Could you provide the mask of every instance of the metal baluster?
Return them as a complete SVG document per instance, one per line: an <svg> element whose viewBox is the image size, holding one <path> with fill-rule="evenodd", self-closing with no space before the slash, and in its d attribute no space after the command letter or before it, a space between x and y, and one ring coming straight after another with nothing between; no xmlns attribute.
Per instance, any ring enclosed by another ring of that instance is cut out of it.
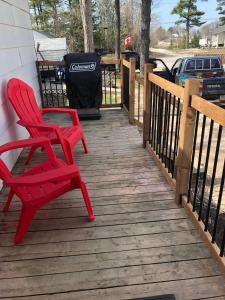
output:
<svg viewBox="0 0 225 300"><path fill-rule="evenodd" d="M44 77L45 78L41 78L42 86L44 85L45 97L46 102L47 104L47 108L49 106L48 99L48 94L46 86L46 78ZM43 71L47 70L43 67L45 66L42 66L42 71ZM42 72L42 74L44 73L46 72Z"/></svg>
<svg viewBox="0 0 225 300"><path fill-rule="evenodd" d="M151 81L150 83L150 91L151 91L149 96L150 98L150 110L149 114L150 112L149 125L149 142L152 146L152 118L153 102L153 91L154 85Z"/></svg>
<svg viewBox="0 0 225 300"><path fill-rule="evenodd" d="M205 187L207 175L208 167L210 152L211 147L212 137L214 122L215 121L211 120L210 127L209 135L208 140L207 150L205 162L205 168L203 178L202 188L201 195L199 211L199 215L198 219L199 221L201 220L202 210L204 198L205 191Z"/></svg>
<svg viewBox="0 0 225 300"><path fill-rule="evenodd" d="M175 105L176 98L177 97L173 96L173 102L172 117L171 131L170 135L170 139L169 154L169 168L168 168L171 173L172 173L172 168L171 164L175 162L172 162L172 147L173 137L174 125L174 121Z"/></svg>
<svg viewBox="0 0 225 300"><path fill-rule="evenodd" d="M154 150L155 148L155 117L156 101L156 95L158 86L154 84L153 97L153 106L152 121L152 146Z"/></svg>
<svg viewBox="0 0 225 300"><path fill-rule="evenodd" d="M167 125L168 121L168 93L165 89L164 101L164 105L165 107L164 112L164 116L163 133L163 137L162 152L163 156L162 154L162 162L166 164L166 156L165 152L166 136L167 129L168 123Z"/></svg>
<svg viewBox="0 0 225 300"><path fill-rule="evenodd" d="M50 91L52 103L53 108L54 106L54 99L52 91L52 89L51 76L49 81L50 87ZM48 72L49 70L50 71L49 64L48 67ZM50 72L49 72L49 73L50 73Z"/></svg>
<svg viewBox="0 0 225 300"><path fill-rule="evenodd" d="M106 76L105 66L104 64L103 70L104 84L104 91L105 95L104 93L105 98L104 96L105 103L103 104L107 104L106 101Z"/></svg>
<svg viewBox="0 0 225 300"><path fill-rule="evenodd" d="M203 230L207 231L208 229L209 218L211 205L213 192L214 188L214 185L217 168L218 159L220 146L221 139L222 133L222 126L220 125L219 127L217 139L217 142L215 154L215 158L213 167L213 171L211 181L209 196L207 209L205 225L205 229Z"/></svg>
<svg viewBox="0 0 225 300"><path fill-rule="evenodd" d="M159 117L160 115L159 126L159 137L158 135L159 141L159 158L162 159L162 150L163 134L163 129L164 113L163 115L164 111L164 91L166 90L162 89L161 91L160 104L160 110Z"/></svg>
<svg viewBox="0 0 225 300"><path fill-rule="evenodd" d="M200 146L198 158L197 172L196 177L195 187L193 203L193 211L195 211L196 206L196 202L198 187L199 179L199 175L201 163L202 154L204 141L205 127L206 120L206 116L204 114L203 119L202 128L201 133Z"/></svg>
<svg viewBox="0 0 225 300"><path fill-rule="evenodd" d="M174 179L175 171L175 163L177 152L178 143L179 135L179 126L180 110L180 100L179 97L177 101L176 114L176 123L175 127L174 144L173 161L172 176Z"/></svg>
<svg viewBox="0 0 225 300"><path fill-rule="evenodd" d="M170 122L170 118L171 104L172 96L170 92L169 94L168 110L168 118L167 127L166 140L166 144L165 159L165 165L168 169L169 167L168 152L169 146L168 148L169 144L168 146L169 140L169 136Z"/></svg>
<svg viewBox="0 0 225 300"><path fill-rule="evenodd" d="M109 67L108 66L108 70L110 85L110 104L112 104L112 82L111 71Z"/></svg>
<svg viewBox="0 0 225 300"><path fill-rule="evenodd" d="M212 243L214 243L216 238L217 228L219 214L222 200L223 191L224 187L225 175L225 159L224 162L222 176L220 186L219 194L217 204L215 219L213 231L212 238Z"/></svg>
<svg viewBox="0 0 225 300"><path fill-rule="evenodd" d="M189 180L188 197L188 203L189 203L191 199L190 199L192 183L193 170L194 166L194 162L196 146L197 136L198 131L199 117L199 113L197 110L195 125L195 129L193 145L192 154L191 166Z"/></svg>
<svg viewBox="0 0 225 300"><path fill-rule="evenodd" d="M220 249L220 256L222 257L224 255L225 245L225 223L224 225L224 229L222 241Z"/></svg>
<svg viewBox="0 0 225 300"><path fill-rule="evenodd" d="M115 104L117 104L117 69L116 71L117 66L115 64L115 73L114 71L115 77L114 76L115 84L114 89L115 93Z"/></svg>
<svg viewBox="0 0 225 300"><path fill-rule="evenodd" d="M57 79L56 81L58 74L56 72L56 68L54 68L55 76L55 81L56 93L56 97L58 105L59 108L60 106L59 99L58 88L57 83ZM54 104L53 105L54 107Z"/></svg>

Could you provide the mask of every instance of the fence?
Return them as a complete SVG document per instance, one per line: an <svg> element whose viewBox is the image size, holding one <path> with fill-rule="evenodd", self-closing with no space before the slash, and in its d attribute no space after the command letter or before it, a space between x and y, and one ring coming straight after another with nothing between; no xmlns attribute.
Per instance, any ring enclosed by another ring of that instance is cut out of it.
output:
<svg viewBox="0 0 225 300"><path fill-rule="evenodd" d="M187 196L183 196L183 202L195 216L199 222L203 231L209 233L208 236L210 241L217 244L216 249L220 256L224 256L225 242L225 195L223 195L224 190L225 168L225 156L224 152L225 148L224 132L225 122L225 110L197 96L193 96L190 106L194 113L192 115L194 126L194 133L192 147L191 167L189 173L189 180Z"/></svg>
<svg viewBox="0 0 225 300"><path fill-rule="evenodd" d="M223 194L224 190L225 170L225 136L224 132L225 122L225 111L224 109L197 96L199 89L199 82L195 79L186 80L185 88L178 86L164 79L157 76L152 73L151 66L147 64L145 67L144 82L144 99L143 142L161 169L171 186L176 192L176 203L183 204L198 227L200 232L221 264L225 267L224 250L225 252L225 197Z"/></svg>
<svg viewBox="0 0 225 300"><path fill-rule="evenodd" d="M149 72L148 76L148 80L150 84L149 100L149 117L147 127L147 131L149 144L154 152L158 157L161 162L168 172L174 179L176 170L175 169L175 160L177 156L178 148L178 144L180 125L181 108L182 108L181 100L184 96L184 90L183 88L172 83L168 82L161 78Z"/></svg>
<svg viewBox="0 0 225 300"><path fill-rule="evenodd" d="M121 56L121 64L119 59L102 59L101 63L102 75L102 92L103 96L102 107L119 107L123 106L129 114L129 119L131 124L135 123L141 127L143 123L143 91L144 93L143 84L144 82L142 77L134 72L136 63L134 58L131 58L130 61L126 60L124 56ZM65 66L64 62L52 61L37 61L37 68L43 108L50 107L69 107L69 102L67 95L65 80Z"/></svg>
<svg viewBox="0 0 225 300"><path fill-rule="evenodd" d="M219 56L223 64L225 64L225 48L220 48L216 49L212 48L213 49L202 49L195 53L195 56L213 56L211 55Z"/></svg>
<svg viewBox="0 0 225 300"><path fill-rule="evenodd" d="M41 94L42 102L42 107L69 107L69 102L67 96L65 80L65 66L64 62L48 61L38 61L37 64L38 75ZM120 73L119 69L120 63L120 59L102 59L101 63L102 75L102 88L103 98L102 107L121 107L121 98L120 96L121 92Z"/></svg>

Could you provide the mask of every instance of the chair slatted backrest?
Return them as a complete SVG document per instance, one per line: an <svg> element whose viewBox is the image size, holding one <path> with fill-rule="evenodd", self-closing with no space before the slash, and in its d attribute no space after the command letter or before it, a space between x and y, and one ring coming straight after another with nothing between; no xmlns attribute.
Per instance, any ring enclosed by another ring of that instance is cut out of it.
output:
<svg viewBox="0 0 225 300"><path fill-rule="evenodd" d="M9 80L7 87L8 96L11 103L20 120L34 124L43 124L44 122L41 113L37 104L33 90L30 86L21 80L14 78L13 78ZM33 128L31 129L30 127L29 132L32 137L39 136L38 130Z"/></svg>

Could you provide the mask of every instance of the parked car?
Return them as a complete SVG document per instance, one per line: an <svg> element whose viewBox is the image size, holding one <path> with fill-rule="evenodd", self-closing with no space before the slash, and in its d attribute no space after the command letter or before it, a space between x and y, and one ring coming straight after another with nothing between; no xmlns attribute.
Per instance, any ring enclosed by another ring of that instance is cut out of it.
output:
<svg viewBox="0 0 225 300"><path fill-rule="evenodd" d="M225 84L224 69L221 61L219 57L215 56L205 56L200 57L193 57L181 58L176 61L170 71L169 69L162 60L158 59L152 59L155 63L158 61L163 62L165 68L161 71L154 71L155 74L164 78L179 85L184 86L185 84L185 80L191 78L197 78L201 83L201 87L199 93L203 98L211 100L219 99L225 95Z"/></svg>

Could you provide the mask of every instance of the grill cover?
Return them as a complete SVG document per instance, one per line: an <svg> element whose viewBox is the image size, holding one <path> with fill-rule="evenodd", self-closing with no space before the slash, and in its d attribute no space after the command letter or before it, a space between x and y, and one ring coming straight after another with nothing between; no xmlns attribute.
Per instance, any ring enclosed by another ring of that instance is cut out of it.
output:
<svg viewBox="0 0 225 300"><path fill-rule="evenodd" d="M66 65L65 74L65 78L67 91L67 95L71 108L79 109L80 108L99 108L102 103L102 81L100 61L102 59L98 53L72 53L64 56L64 60Z"/></svg>

